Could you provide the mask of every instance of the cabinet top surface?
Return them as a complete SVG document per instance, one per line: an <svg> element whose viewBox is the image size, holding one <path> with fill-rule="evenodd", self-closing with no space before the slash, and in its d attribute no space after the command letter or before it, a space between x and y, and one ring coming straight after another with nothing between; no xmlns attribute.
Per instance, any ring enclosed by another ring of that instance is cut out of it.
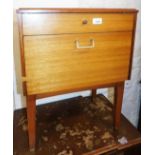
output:
<svg viewBox="0 0 155 155"><path fill-rule="evenodd" d="M134 9L116 8L118 9L114 8L109 8L111 9L107 8L19 8L18 10L17 8L17 13L55 13L53 12L60 13L91 13L89 12L94 13L136 13L139 11L135 9Z"/></svg>

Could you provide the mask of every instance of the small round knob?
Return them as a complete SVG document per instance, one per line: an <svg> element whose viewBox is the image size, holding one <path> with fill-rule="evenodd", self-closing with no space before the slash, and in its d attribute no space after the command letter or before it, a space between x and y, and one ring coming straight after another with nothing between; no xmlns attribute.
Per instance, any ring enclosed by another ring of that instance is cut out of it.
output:
<svg viewBox="0 0 155 155"><path fill-rule="evenodd" d="M88 22L87 18L86 20L85 18L82 22L83 25L87 24Z"/></svg>

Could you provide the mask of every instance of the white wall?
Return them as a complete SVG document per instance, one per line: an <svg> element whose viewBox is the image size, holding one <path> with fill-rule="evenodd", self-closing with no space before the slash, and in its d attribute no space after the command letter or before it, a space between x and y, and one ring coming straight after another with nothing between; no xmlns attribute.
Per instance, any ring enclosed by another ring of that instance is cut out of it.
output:
<svg viewBox="0 0 155 155"><path fill-rule="evenodd" d="M15 109L17 109L21 108L25 106L25 99L22 94L22 90L20 76L20 69L19 44L17 21L15 10L16 9L22 7L55 7L60 7L58 8L65 7L81 7L88 8L86 7L93 8L135 8L139 10L140 12L140 0L118 0L120 1L112 0L97 0L99 1L91 0L60 0L56 1L46 0L34 0L36 1L28 0L14 0L14 65L15 63L14 70L14 93ZM123 100L123 104L122 111L125 116L136 126L138 118L139 106L140 87L138 83L140 79L140 25L140 13L139 11L137 24L136 37L135 42L134 55L131 80L126 82L124 99ZM44 99L39 100L38 99L37 104L41 104L53 101L59 100L76 96L81 95L85 96L90 95L90 91L83 91L85 92L72 93L65 95L61 95ZM99 92L97 93L103 93L111 99L113 98L113 90L111 89L101 89L97 91Z"/></svg>

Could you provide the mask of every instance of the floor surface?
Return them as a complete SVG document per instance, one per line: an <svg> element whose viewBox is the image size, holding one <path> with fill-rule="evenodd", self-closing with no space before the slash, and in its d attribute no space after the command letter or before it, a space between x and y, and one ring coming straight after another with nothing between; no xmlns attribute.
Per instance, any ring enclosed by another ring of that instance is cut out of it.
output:
<svg viewBox="0 0 155 155"><path fill-rule="evenodd" d="M27 121L26 116L26 110L24 109L15 111L14 116L14 155L72 155L80 155L84 154L88 155L107 154L112 154L139 144L140 144L140 134L129 122L122 114L121 121L121 126L119 132L114 132L113 127L113 108L108 100L102 95L98 95L93 103L89 97L78 97L71 99L66 100L40 106L37 106L37 144L35 152L29 152L28 145Z"/></svg>

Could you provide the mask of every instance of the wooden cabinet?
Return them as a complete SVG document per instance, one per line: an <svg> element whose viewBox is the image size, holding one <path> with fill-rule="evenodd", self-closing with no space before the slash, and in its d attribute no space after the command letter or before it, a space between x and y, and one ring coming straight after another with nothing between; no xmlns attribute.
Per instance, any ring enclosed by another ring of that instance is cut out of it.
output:
<svg viewBox="0 0 155 155"><path fill-rule="evenodd" d="M94 97L97 88L111 86L115 86L115 98L114 121L114 125L117 130L119 127L124 85L124 81L129 79L131 70L133 49L137 10L131 9L39 9L18 9L20 40L21 50L22 76L24 93L27 99L27 113L28 119L29 141L30 149L35 149L35 100L38 98L70 92L91 89Z"/></svg>

